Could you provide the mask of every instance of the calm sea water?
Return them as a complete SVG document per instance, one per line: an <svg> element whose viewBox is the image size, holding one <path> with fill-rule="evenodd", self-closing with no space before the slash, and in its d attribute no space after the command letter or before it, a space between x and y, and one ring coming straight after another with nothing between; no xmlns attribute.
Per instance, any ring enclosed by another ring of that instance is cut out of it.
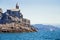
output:
<svg viewBox="0 0 60 40"><path fill-rule="evenodd" d="M43 30L41 32L41 30L37 32L25 33L0 33L0 40L60 40L60 31L58 30L54 31L50 31L46 30L47 31Z"/></svg>

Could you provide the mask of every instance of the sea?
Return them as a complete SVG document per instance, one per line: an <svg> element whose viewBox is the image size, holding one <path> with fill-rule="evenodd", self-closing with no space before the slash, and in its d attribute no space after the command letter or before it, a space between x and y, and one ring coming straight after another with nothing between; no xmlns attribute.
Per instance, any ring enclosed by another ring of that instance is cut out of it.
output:
<svg viewBox="0 0 60 40"><path fill-rule="evenodd" d="M49 30L39 30L36 32L29 32L17 33L0 33L0 40L60 40L60 30L51 31Z"/></svg>

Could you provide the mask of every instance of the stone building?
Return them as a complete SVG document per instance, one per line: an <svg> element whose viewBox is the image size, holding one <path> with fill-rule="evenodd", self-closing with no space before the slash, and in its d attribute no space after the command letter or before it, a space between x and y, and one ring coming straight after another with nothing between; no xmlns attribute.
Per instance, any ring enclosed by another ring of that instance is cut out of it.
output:
<svg viewBox="0 0 60 40"><path fill-rule="evenodd" d="M1 20L3 24L8 23L13 23L11 22L18 23L25 24L26 25L30 25L30 20L23 18L23 16L21 12L20 11L18 3L17 2L15 9L6 9L8 10L4 13L3 14ZM0 9L0 13L2 13L2 9Z"/></svg>
<svg viewBox="0 0 60 40"><path fill-rule="evenodd" d="M30 24L30 20L23 18L22 23L26 25L27 26L31 25Z"/></svg>

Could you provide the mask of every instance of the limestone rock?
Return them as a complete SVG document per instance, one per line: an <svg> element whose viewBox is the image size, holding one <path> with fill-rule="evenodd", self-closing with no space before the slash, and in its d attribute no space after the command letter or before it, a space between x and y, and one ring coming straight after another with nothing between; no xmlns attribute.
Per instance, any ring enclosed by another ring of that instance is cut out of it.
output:
<svg viewBox="0 0 60 40"><path fill-rule="evenodd" d="M32 27L30 24L30 20L28 19L23 18L22 12L21 14L19 7L18 9L17 5L16 4L16 9L9 9L4 13L3 14L1 8L0 11L0 32L30 32L37 31L36 28Z"/></svg>

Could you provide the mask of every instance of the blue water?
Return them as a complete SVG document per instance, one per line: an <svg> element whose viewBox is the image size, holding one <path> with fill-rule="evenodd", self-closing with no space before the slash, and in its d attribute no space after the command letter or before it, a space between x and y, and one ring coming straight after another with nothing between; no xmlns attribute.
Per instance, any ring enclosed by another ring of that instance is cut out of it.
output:
<svg viewBox="0 0 60 40"><path fill-rule="evenodd" d="M45 30L41 30L37 32L24 33L0 33L0 40L60 40L60 31L59 30L53 31Z"/></svg>

